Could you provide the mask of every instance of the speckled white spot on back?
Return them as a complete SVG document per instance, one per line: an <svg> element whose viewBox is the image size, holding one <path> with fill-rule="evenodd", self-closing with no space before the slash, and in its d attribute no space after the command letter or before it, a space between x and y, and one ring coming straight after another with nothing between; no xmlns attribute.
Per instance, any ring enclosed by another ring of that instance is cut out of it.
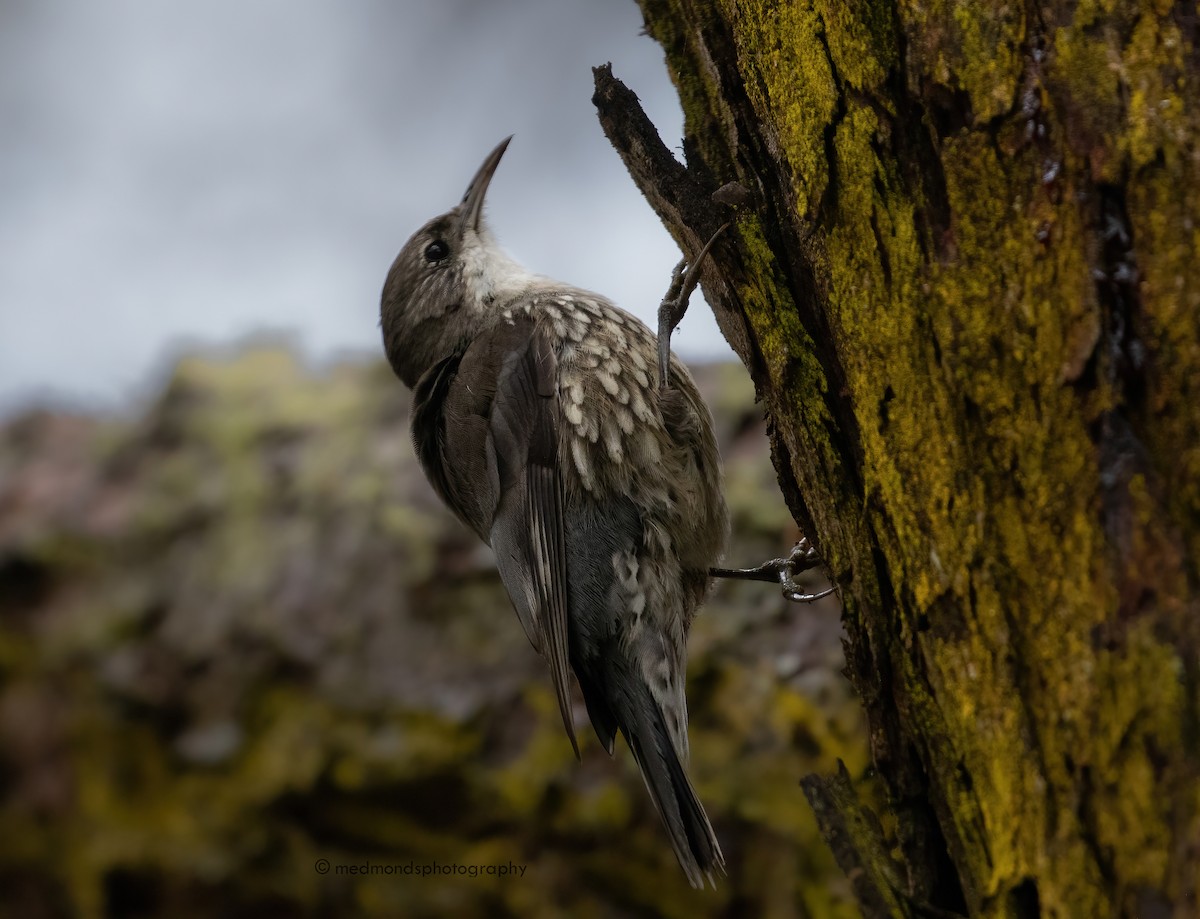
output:
<svg viewBox="0 0 1200 919"><path fill-rule="evenodd" d="M588 453L586 442L577 436L571 439L571 453L575 468L585 488L590 491L594 489L594 482L591 463Z"/></svg>

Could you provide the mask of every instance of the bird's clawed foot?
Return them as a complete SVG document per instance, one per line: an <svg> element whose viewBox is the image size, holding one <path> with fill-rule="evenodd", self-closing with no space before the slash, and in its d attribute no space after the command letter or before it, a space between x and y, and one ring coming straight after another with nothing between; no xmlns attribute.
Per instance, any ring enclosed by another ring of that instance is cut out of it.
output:
<svg viewBox="0 0 1200 919"><path fill-rule="evenodd" d="M810 594L794 579L800 574L819 566L821 562L815 548L806 537L802 537L787 558L773 559L755 568L741 569L711 568L710 575L715 577L780 583L785 598L793 602L813 602L831 594L835 588L831 587L817 593Z"/></svg>
<svg viewBox="0 0 1200 919"><path fill-rule="evenodd" d="M706 256L717 239L728 227L729 222L721 225L690 264L685 258L679 262L673 271L670 286L660 305L658 313L658 350L660 387L666 389L669 385L669 359L671 334L685 315L691 295L699 282L700 269Z"/></svg>

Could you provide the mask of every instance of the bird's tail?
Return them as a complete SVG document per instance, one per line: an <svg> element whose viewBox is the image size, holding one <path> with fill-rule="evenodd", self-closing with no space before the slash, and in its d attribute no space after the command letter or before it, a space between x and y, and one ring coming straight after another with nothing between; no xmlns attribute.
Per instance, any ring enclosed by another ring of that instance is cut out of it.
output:
<svg viewBox="0 0 1200 919"><path fill-rule="evenodd" d="M702 889L705 879L715 886L714 871L724 872L724 858L710 822L692 786L670 736L662 710L643 684L632 699L625 695L630 710L614 712L636 760L650 795L667 830L675 853L691 885Z"/></svg>

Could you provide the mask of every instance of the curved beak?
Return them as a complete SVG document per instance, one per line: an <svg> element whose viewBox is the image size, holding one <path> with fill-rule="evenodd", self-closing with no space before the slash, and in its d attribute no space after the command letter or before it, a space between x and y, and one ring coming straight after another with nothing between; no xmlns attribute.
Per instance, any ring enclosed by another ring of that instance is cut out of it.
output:
<svg viewBox="0 0 1200 919"><path fill-rule="evenodd" d="M502 141L487 157L479 168L467 189L460 206L462 210L460 227L464 230L468 227L478 233L485 196L491 180L507 147L512 139L512 134Z"/></svg>

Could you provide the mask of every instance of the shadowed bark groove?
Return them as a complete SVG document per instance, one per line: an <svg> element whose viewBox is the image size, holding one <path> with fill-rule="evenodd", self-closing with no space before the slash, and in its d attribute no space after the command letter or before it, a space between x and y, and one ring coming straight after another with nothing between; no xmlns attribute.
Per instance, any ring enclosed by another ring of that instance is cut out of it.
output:
<svg viewBox="0 0 1200 919"><path fill-rule="evenodd" d="M855 797L848 776L805 779L805 791L868 916L1195 915L1200 857L1200 226L1200 55L1195 4L1046 4L765 2L641 0L648 30L663 47L686 113L685 166L675 161L627 88L599 67L595 100L603 127L642 191L685 251L693 254L731 211L710 198L717 187L736 181L749 192L703 274L704 291L767 410L779 482L796 522L815 540L843 591L848 667L871 724L872 757L889 790L891 815L880 825Z"/></svg>

